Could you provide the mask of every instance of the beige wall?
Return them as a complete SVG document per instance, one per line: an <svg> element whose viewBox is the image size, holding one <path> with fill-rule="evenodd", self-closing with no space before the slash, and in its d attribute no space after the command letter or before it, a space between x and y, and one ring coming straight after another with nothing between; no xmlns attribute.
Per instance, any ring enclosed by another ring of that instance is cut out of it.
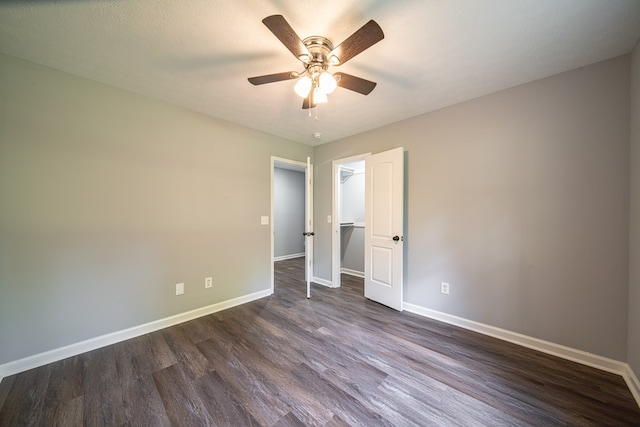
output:
<svg viewBox="0 0 640 427"><path fill-rule="evenodd" d="M407 199L405 300L410 303L620 360L626 360L628 275L629 118L629 59L628 55L520 86L315 148L314 157L316 168L315 218L326 218L331 212L331 160L369 152L379 152L403 145L407 153ZM330 226L323 221L316 221L315 276L331 280ZM439 293L440 281L450 282L451 291L449 296Z"/></svg>
<svg viewBox="0 0 640 427"><path fill-rule="evenodd" d="M269 227L260 225L260 215L269 215L271 154L304 162L313 149L139 96L2 55L0 57L0 364L62 346L270 288L270 248ZM175 283L186 283L185 296L175 296ZM204 290L204 276L214 276L214 288Z"/></svg>
<svg viewBox="0 0 640 427"><path fill-rule="evenodd" d="M640 43L638 43L633 51L631 69L632 74L631 83L631 172L630 231L630 271L629 286L628 349L627 361L638 376L640 376Z"/></svg>

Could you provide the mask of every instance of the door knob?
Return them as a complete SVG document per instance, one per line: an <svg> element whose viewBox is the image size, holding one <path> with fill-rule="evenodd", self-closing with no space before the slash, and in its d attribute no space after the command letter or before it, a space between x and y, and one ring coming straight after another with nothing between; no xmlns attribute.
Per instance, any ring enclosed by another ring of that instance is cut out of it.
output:
<svg viewBox="0 0 640 427"><path fill-rule="evenodd" d="M395 237L394 235L393 239L392 237L393 241L398 242L400 239L400 237L396 235Z"/></svg>

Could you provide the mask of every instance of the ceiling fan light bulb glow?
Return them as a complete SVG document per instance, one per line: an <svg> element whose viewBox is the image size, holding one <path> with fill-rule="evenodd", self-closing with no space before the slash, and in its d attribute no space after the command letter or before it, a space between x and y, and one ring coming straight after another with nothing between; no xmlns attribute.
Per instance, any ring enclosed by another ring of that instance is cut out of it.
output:
<svg viewBox="0 0 640 427"><path fill-rule="evenodd" d="M305 75L306 76L301 77L295 85L294 88L296 94L302 98L306 98L309 94L310 90L311 90L312 82L311 78Z"/></svg>
<svg viewBox="0 0 640 427"><path fill-rule="evenodd" d="M326 94L331 94L337 88L337 83L334 77L329 73L325 71L320 74L319 79L319 85L322 91Z"/></svg>
<svg viewBox="0 0 640 427"><path fill-rule="evenodd" d="M317 87L314 89L314 93L313 100L316 104L329 102L328 101L327 95L321 88Z"/></svg>

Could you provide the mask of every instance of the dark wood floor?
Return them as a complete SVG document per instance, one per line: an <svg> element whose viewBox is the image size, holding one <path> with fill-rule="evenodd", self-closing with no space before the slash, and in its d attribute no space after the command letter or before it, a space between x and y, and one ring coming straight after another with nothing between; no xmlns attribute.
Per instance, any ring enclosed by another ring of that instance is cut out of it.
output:
<svg viewBox="0 0 640 427"><path fill-rule="evenodd" d="M190 426L219 425L247 426L350 425L408 425L465 426L640 425L640 410L620 377L408 313L398 313L363 298L363 280L344 275L341 290L314 286L312 299L307 301L302 277L303 259L276 262L276 291L273 296L9 377L0 382L0 426L35 425L73 425Z"/></svg>

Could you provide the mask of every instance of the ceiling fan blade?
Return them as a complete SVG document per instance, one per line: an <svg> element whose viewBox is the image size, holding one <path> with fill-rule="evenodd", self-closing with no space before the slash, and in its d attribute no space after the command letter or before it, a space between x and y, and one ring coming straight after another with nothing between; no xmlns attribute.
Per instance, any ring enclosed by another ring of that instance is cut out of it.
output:
<svg viewBox="0 0 640 427"><path fill-rule="evenodd" d="M364 95L367 95L376 87L377 83L371 81L347 74L339 72L333 74L334 78L336 78L338 86L347 89L357 92Z"/></svg>
<svg viewBox="0 0 640 427"><path fill-rule="evenodd" d="M301 59L306 58L307 62L310 57L310 53L306 47L293 29L282 15L272 15L263 19L262 21L267 28L289 49L296 58Z"/></svg>
<svg viewBox="0 0 640 427"><path fill-rule="evenodd" d="M329 53L329 57L332 61L336 61L332 57L337 58L337 63L331 63L334 65L338 65L343 64L349 60L378 42L384 38L384 34L381 28L374 20L370 20L364 25L335 48Z"/></svg>
<svg viewBox="0 0 640 427"><path fill-rule="evenodd" d="M296 73L292 72L283 72L279 73L273 74L253 77L248 78L248 81L254 85L259 85L286 80L294 79L298 77Z"/></svg>

